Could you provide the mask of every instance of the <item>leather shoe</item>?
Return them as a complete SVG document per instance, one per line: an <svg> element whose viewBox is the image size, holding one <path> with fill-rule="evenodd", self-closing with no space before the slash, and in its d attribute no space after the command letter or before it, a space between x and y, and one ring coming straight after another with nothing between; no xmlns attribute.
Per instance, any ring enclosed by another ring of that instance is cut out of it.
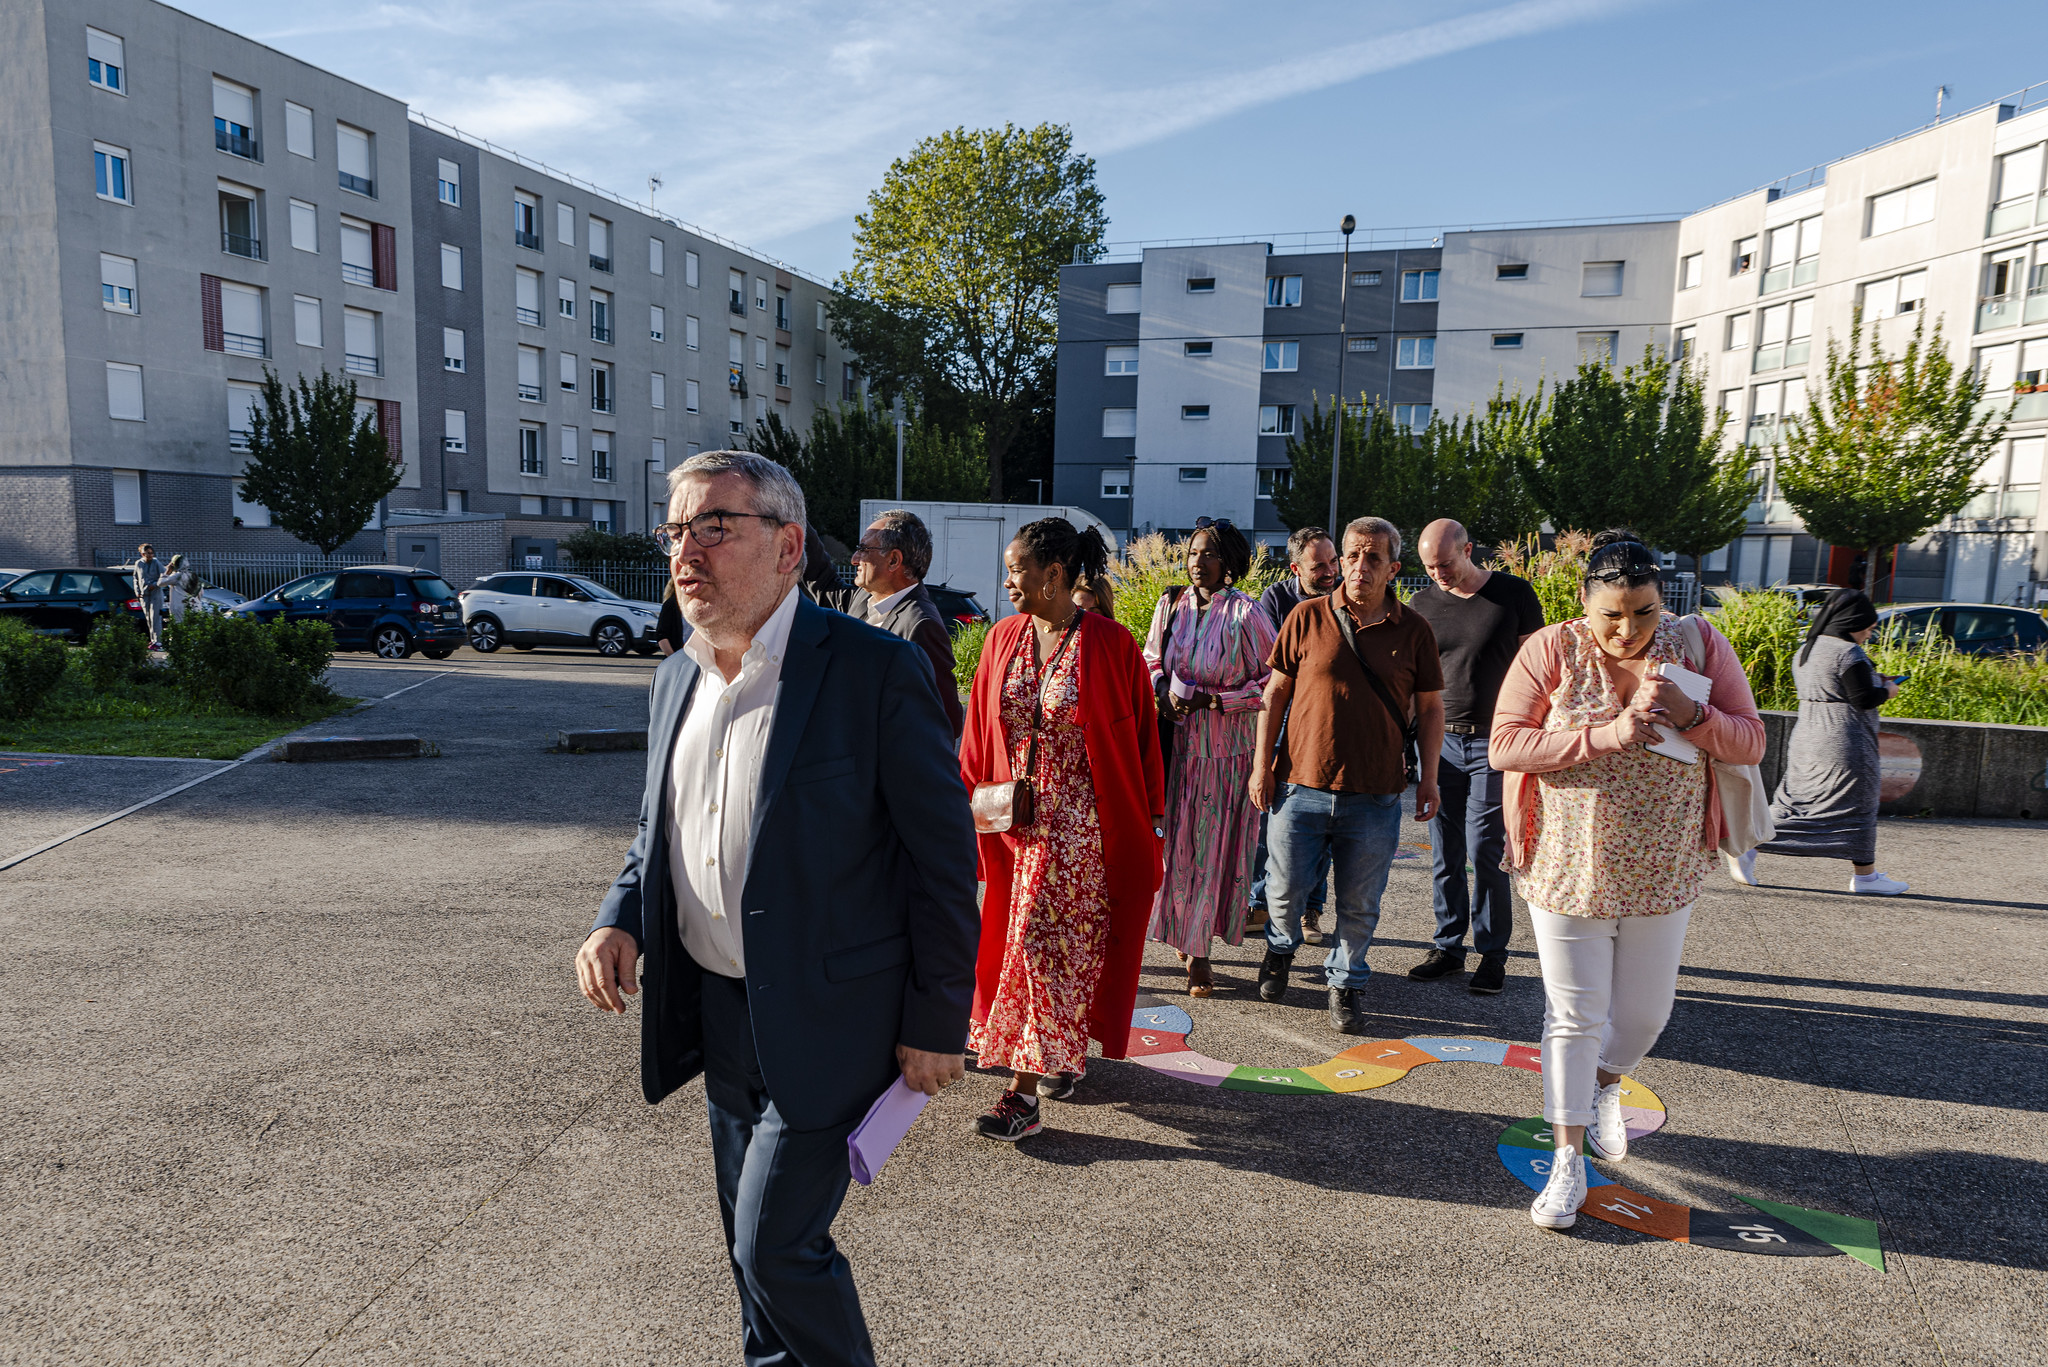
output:
<svg viewBox="0 0 2048 1367"><path fill-rule="evenodd" d="M1506 954L1487 954L1482 956L1480 964L1468 983L1468 992L1477 995L1491 995L1500 993L1504 986Z"/></svg>
<svg viewBox="0 0 2048 1367"><path fill-rule="evenodd" d="M1412 980L1431 981L1463 972L1466 956L1460 952L1447 951L1440 948L1432 948L1423 961L1409 970L1408 975Z"/></svg>
<svg viewBox="0 0 2048 1367"><path fill-rule="evenodd" d="M1363 1035L1368 1033L1358 989L1331 987L1329 991L1329 1012L1333 1027L1341 1033L1349 1035Z"/></svg>
<svg viewBox="0 0 2048 1367"><path fill-rule="evenodd" d="M1280 955L1268 949L1259 969L1257 988L1260 997L1270 1003L1280 1002L1286 993L1291 962L1291 958Z"/></svg>

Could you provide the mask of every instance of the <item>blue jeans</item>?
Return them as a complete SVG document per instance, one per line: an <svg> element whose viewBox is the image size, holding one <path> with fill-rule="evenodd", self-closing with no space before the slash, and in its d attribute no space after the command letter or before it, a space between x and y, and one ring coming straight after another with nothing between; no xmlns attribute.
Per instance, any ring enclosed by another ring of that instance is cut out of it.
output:
<svg viewBox="0 0 2048 1367"><path fill-rule="evenodd" d="M1318 867L1334 867L1337 906L1334 944L1324 960L1328 987L1363 988L1371 976L1366 957L1380 914L1380 903L1398 841L1402 794L1351 794L1278 784L1269 829L1269 920L1265 930L1269 952L1291 959L1303 943L1302 914Z"/></svg>
<svg viewBox="0 0 2048 1367"><path fill-rule="evenodd" d="M1474 948L1483 955L1505 954L1511 937L1513 917L1509 875L1500 867L1504 851L1503 774L1489 765L1487 735L1444 735L1438 777L1442 807L1429 823L1433 848L1433 897L1436 922L1435 948L1461 956L1468 926ZM1472 867L1476 904L1464 878L1468 856Z"/></svg>
<svg viewBox="0 0 2048 1367"><path fill-rule="evenodd" d="M1250 893L1250 906L1262 908L1267 907L1269 853L1268 838L1269 814L1261 812L1259 816L1258 841L1255 866L1256 874ZM1313 886L1308 895L1307 910L1310 916L1319 917L1325 908L1330 861L1326 851L1313 876Z"/></svg>

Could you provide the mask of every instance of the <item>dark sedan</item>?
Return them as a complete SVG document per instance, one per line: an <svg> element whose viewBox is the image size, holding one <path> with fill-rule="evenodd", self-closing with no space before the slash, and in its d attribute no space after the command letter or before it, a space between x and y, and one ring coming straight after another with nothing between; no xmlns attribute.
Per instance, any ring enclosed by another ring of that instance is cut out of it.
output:
<svg viewBox="0 0 2048 1367"><path fill-rule="evenodd" d="M13 616L41 633L63 636L82 645L99 622L110 617L124 616L146 630L141 601L135 596L131 579L122 571L114 569L59 568L30 570L0 588L0 615Z"/></svg>
<svg viewBox="0 0 2048 1367"><path fill-rule="evenodd" d="M926 584L926 588L941 616L947 623L950 630L956 632L966 626L978 623L987 624L991 618L970 592L954 589L946 585L934 585Z"/></svg>
<svg viewBox="0 0 2048 1367"><path fill-rule="evenodd" d="M1947 638L1958 652L1973 655L2002 655L2039 651L2048 646L2048 624L2037 611L1989 604L1949 603L1898 606L1879 610L1879 634L1894 637L1909 645L1917 645L1933 631Z"/></svg>
<svg viewBox="0 0 2048 1367"><path fill-rule="evenodd" d="M436 574L399 566L367 566L304 576L229 610L268 621L322 621L330 624L338 650L368 650L385 659L405 659L416 649L431 659L445 659L466 639L454 590Z"/></svg>

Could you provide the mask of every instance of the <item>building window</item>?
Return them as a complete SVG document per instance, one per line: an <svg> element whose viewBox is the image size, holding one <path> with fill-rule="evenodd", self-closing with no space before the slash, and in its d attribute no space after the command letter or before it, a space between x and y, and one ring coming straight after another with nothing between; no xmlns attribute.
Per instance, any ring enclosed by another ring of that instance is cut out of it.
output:
<svg viewBox="0 0 2048 1367"><path fill-rule="evenodd" d="M1765 238L1765 272L1759 293L1768 293L1813 282L1818 276L1818 258L1821 236L1821 216L1815 216L1770 229Z"/></svg>
<svg viewBox="0 0 2048 1367"><path fill-rule="evenodd" d="M588 262L591 269L606 273L612 273L613 269L611 246L611 225L609 221L593 216L588 220Z"/></svg>
<svg viewBox="0 0 2048 1367"><path fill-rule="evenodd" d="M542 430L537 426L524 423L519 430L519 467L521 475L538 476L543 473L541 459ZM527 510L522 505L522 512Z"/></svg>
<svg viewBox="0 0 2048 1367"><path fill-rule="evenodd" d="M101 288L103 307L109 311L134 314L139 312L137 297L137 265L134 259L102 252L100 258L102 273Z"/></svg>
<svg viewBox="0 0 2048 1367"><path fill-rule="evenodd" d="M1178 474L1179 482L1205 482L1207 478L1207 467L1179 467Z"/></svg>
<svg viewBox="0 0 2048 1367"><path fill-rule="evenodd" d="M1734 247L1732 274L1739 277L1753 272L1758 267L1758 256L1759 238L1752 235L1737 240Z"/></svg>
<svg viewBox="0 0 2048 1367"><path fill-rule="evenodd" d="M1180 411L1182 419L1188 421L1207 421L1210 416L1210 405L1182 405Z"/></svg>
<svg viewBox="0 0 2048 1367"><path fill-rule="evenodd" d="M1579 332L1576 336L1580 363L1592 363L1611 366L1614 362L1619 335L1612 331Z"/></svg>
<svg viewBox="0 0 2048 1367"><path fill-rule="evenodd" d="M610 413L615 411L615 397L612 368L608 363L594 362L590 372L591 383L590 404L592 411Z"/></svg>
<svg viewBox="0 0 2048 1367"><path fill-rule="evenodd" d="M514 235L515 245L533 250L541 250L542 245L538 231L539 201L537 197L522 191L514 191Z"/></svg>
<svg viewBox="0 0 2048 1367"><path fill-rule="evenodd" d="M765 277L755 277L754 304L756 309L765 312L768 308L769 295L768 282Z"/></svg>
<svg viewBox="0 0 2048 1367"><path fill-rule="evenodd" d="M558 278L558 316L574 320L577 310L577 284L574 280L566 278Z"/></svg>
<svg viewBox="0 0 2048 1367"><path fill-rule="evenodd" d="M289 200L289 218L291 243L294 249L311 253L318 253L317 211L314 205L298 200Z"/></svg>
<svg viewBox="0 0 2048 1367"><path fill-rule="evenodd" d="M1299 341L1268 341L1263 344L1263 370L1269 372L1294 371L1298 369Z"/></svg>
<svg viewBox="0 0 2048 1367"><path fill-rule="evenodd" d="M222 237L222 251L253 260L264 260L265 256L258 229L257 191L223 181L218 183L218 198Z"/></svg>
<svg viewBox="0 0 2048 1367"><path fill-rule="evenodd" d="M1263 405L1259 411L1259 435L1264 436L1291 436L1295 434L1296 406L1291 404L1278 405Z"/></svg>
<svg viewBox="0 0 2048 1367"><path fill-rule="evenodd" d="M1398 369L1433 369L1435 337L1403 337L1398 339L1396 364Z"/></svg>
<svg viewBox="0 0 2048 1367"><path fill-rule="evenodd" d="M1110 345L1105 348L1105 375L1134 375L1138 373L1139 364L1138 347L1134 345Z"/></svg>
<svg viewBox="0 0 2048 1367"><path fill-rule="evenodd" d="M131 204L132 200L129 179L129 158L127 150L107 144L94 142L94 157L97 197L118 203Z"/></svg>
<svg viewBox="0 0 2048 1367"><path fill-rule="evenodd" d="M235 525L244 528L266 528L272 525L271 514L266 507L247 499L243 484L238 480L231 483L231 510Z"/></svg>
<svg viewBox="0 0 2048 1367"><path fill-rule="evenodd" d="M612 434L594 430L591 436L592 477L594 481L609 482L613 479L613 470L610 447Z"/></svg>
<svg viewBox="0 0 2048 1367"><path fill-rule="evenodd" d="M1214 277L1200 277L1198 278L1188 278L1186 282L1186 291L1191 294L1214 294L1216 286Z"/></svg>
<svg viewBox="0 0 2048 1367"><path fill-rule="evenodd" d="M579 463L579 428L572 426L563 426L558 429L559 437L559 458L562 464L575 465ZM573 513L573 507L564 508L565 514Z"/></svg>
<svg viewBox="0 0 2048 1367"><path fill-rule="evenodd" d="M651 275L659 277L665 275L665 245L663 240L657 237L650 237L648 249L649 264L648 268Z"/></svg>
<svg viewBox="0 0 2048 1367"><path fill-rule="evenodd" d="M452 206L459 207L461 202L460 181L460 168L456 163L443 159L437 159L437 196L440 202Z"/></svg>
<svg viewBox="0 0 2048 1367"><path fill-rule="evenodd" d="M859 396L859 374L856 364L846 361L842 366L842 397L849 402Z"/></svg>
<svg viewBox="0 0 2048 1367"><path fill-rule="evenodd" d="M374 287L377 281L371 225L344 217L340 222L342 276L346 282Z"/></svg>
<svg viewBox="0 0 2048 1367"><path fill-rule="evenodd" d="M557 202L557 238L562 245L575 246L575 208L569 204Z"/></svg>
<svg viewBox="0 0 2048 1367"><path fill-rule="evenodd" d="M573 498L560 499L558 506L559 515L566 517L577 517L577 500Z"/></svg>
<svg viewBox="0 0 2048 1367"><path fill-rule="evenodd" d="M691 350L700 350L700 320L695 315L686 315L685 322L685 346Z"/></svg>
<svg viewBox="0 0 2048 1367"><path fill-rule="evenodd" d="M466 433L466 412L461 410L444 410L444 427L443 450L449 452L462 453L467 451Z"/></svg>
<svg viewBox="0 0 2048 1367"><path fill-rule="evenodd" d="M444 370L454 372L464 372L466 368L466 345L464 332L460 329L443 327Z"/></svg>
<svg viewBox="0 0 2048 1367"><path fill-rule="evenodd" d="M1213 343L1208 341L1189 341L1184 343L1184 356L1194 358L1210 358L1213 354Z"/></svg>
<svg viewBox="0 0 2048 1367"><path fill-rule="evenodd" d="M1623 293L1623 262L1612 261L1608 262L1587 262L1582 265L1582 297L1602 297L1617 296Z"/></svg>
<svg viewBox="0 0 2048 1367"><path fill-rule="evenodd" d="M778 291L775 296L775 325L777 330L786 332L792 330L793 322L790 297L786 292Z"/></svg>
<svg viewBox="0 0 2048 1367"><path fill-rule="evenodd" d="M666 409L666 382L665 375L659 372L653 372L650 376L650 393L651 407L655 409Z"/></svg>
<svg viewBox="0 0 2048 1367"><path fill-rule="evenodd" d="M1351 279L1352 287L1374 287L1381 284L1381 272L1376 270L1353 271Z"/></svg>
<svg viewBox="0 0 2048 1367"><path fill-rule="evenodd" d="M1936 179L1930 178L1915 184L1868 198L1865 236L1872 237L1907 227L1932 221L1935 213Z"/></svg>
<svg viewBox="0 0 2048 1367"><path fill-rule="evenodd" d="M116 470L111 473L113 504L113 521L118 525L147 525L146 474L140 471Z"/></svg>
<svg viewBox="0 0 2048 1367"><path fill-rule="evenodd" d="M1524 334L1519 332L1492 334L1491 341L1492 349L1500 350L1505 349L1522 349L1524 342Z"/></svg>
<svg viewBox="0 0 2048 1367"><path fill-rule="evenodd" d="M1727 317L1726 324L1725 350L1738 350L1747 348L1751 343L1753 315L1747 311Z"/></svg>
<svg viewBox="0 0 2048 1367"><path fill-rule="evenodd" d="M608 344L613 341L613 331L610 317L611 295L607 292L592 290L590 296L590 332L592 340Z"/></svg>
<svg viewBox="0 0 2048 1367"><path fill-rule="evenodd" d="M768 344L766 339L756 337L754 341L754 364L757 369L766 369L768 360Z"/></svg>
<svg viewBox="0 0 2048 1367"><path fill-rule="evenodd" d="M1379 338L1371 336L1347 338L1347 348L1350 353L1370 353L1377 352L1379 348Z"/></svg>
<svg viewBox="0 0 2048 1367"><path fill-rule="evenodd" d="M1681 291L1699 287L1703 282L1703 253L1693 253L1682 258L1679 264L1678 287Z"/></svg>
<svg viewBox="0 0 2048 1367"><path fill-rule="evenodd" d="M1301 276L1296 275L1266 277L1266 307L1299 307L1301 303Z"/></svg>
<svg viewBox="0 0 2048 1367"><path fill-rule="evenodd" d="M1397 427L1404 430L1413 431L1425 428L1429 425L1433 414L1433 407L1428 404L1394 404L1393 408L1394 420Z"/></svg>
<svg viewBox="0 0 2048 1367"><path fill-rule="evenodd" d="M728 395L728 435L745 436L745 425L744 400L737 392Z"/></svg>
<svg viewBox="0 0 2048 1367"><path fill-rule="evenodd" d="M2044 152L2048 152L2048 144L2038 143L2033 146L2007 153L1997 158L1994 204L1987 226L1987 237L2031 226L2036 222L2036 201L2042 187L2044 164Z"/></svg>
<svg viewBox="0 0 2048 1367"><path fill-rule="evenodd" d="M108 413L110 418L127 421L143 421L145 417L143 398L143 374L141 366L112 362L105 364L107 391Z"/></svg>
<svg viewBox="0 0 2048 1367"><path fill-rule="evenodd" d="M112 92L125 94L124 72L125 68L124 42L121 37L88 27L86 33L88 77L91 84Z"/></svg>
<svg viewBox="0 0 2048 1367"><path fill-rule="evenodd" d="M1859 300L1866 320L1874 321L1919 311L1924 307L1927 272L1923 269L1868 283L1861 287Z"/></svg>
<svg viewBox="0 0 2048 1367"><path fill-rule="evenodd" d="M264 291L258 288L223 281L221 286L222 351L256 357L267 356L267 314Z"/></svg>
<svg viewBox="0 0 2048 1367"><path fill-rule="evenodd" d="M215 77L213 81L213 119L216 141L216 149L248 160L260 160L254 128L254 92L246 87Z"/></svg>
<svg viewBox="0 0 2048 1367"><path fill-rule="evenodd" d="M515 270L515 315L518 322L530 326L539 327L542 323L539 305L541 278L537 272L521 268Z"/></svg>
<svg viewBox="0 0 2048 1367"><path fill-rule="evenodd" d="M462 252L460 247L444 243L440 245L441 283L444 288L459 290L463 289Z"/></svg>
<svg viewBox="0 0 2048 1367"><path fill-rule="evenodd" d="M1102 413L1101 435L1105 438L1134 438L1136 434L1136 409L1132 407L1103 408Z"/></svg>
<svg viewBox="0 0 2048 1367"><path fill-rule="evenodd" d="M818 300L815 306L815 330L821 332L827 331L828 325L827 306L824 300Z"/></svg>
<svg viewBox="0 0 2048 1367"><path fill-rule="evenodd" d="M775 384L781 388L787 388L791 385L790 362L790 348L778 346L775 352Z"/></svg>
<svg viewBox="0 0 2048 1367"><path fill-rule="evenodd" d="M1130 495L1130 474L1127 468L1107 468L1100 471L1099 496L1106 499L1128 499Z"/></svg>
<svg viewBox="0 0 2048 1367"><path fill-rule="evenodd" d="M1758 372L1803 364L1809 359L1813 310L1813 299L1802 299L1765 308L1762 312L1752 369Z"/></svg>
<svg viewBox="0 0 2048 1367"><path fill-rule="evenodd" d="M544 402L544 392L542 386L542 350L534 347L519 346L517 357L517 393L519 399L526 402L539 403Z"/></svg>
<svg viewBox="0 0 2048 1367"><path fill-rule="evenodd" d="M372 135L368 132L343 123L336 123L337 143L338 184L343 189L366 196L374 196L373 149Z"/></svg>
<svg viewBox="0 0 2048 1367"><path fill-rule="evenodd" d="M701 264L698 252L686 250L685 257L685 277L684 282L688 287L695 288L700 287L700 276Z"/></svg>
<svg viewBox="0 0 2048 1367"><path fill-rule="evenodd" d="M664 438L656 437L651 439L649 463L650 473L661 473L665 471L665 465L666 443Z"/></svg>
<svg viewBox="0 0 2048 1367"><path fill-rule="evenodd" d="M309 108L288 101L285 105L287 151L292 154L311 160L315 155L313 126L313 111Z"/></svg>
<svg viewBox="0 0 2048 1367"><path fill-rule="evenodd" d="M558 355L558 385L561 390L574 393L578 390L580 370L577 355L560 351Z"/></svg>
<svg viewBox="0 0 2048 1367"><path fill-rule="evenodd" d="M824 354L820 353L815 355L815 368L814 377L815 383L822 385L826 383L826 358Z"/></svg>
<svg viewBox="0 0 2048 1367"><path fill-rule="evenodd" d="M379 315L373 312L350 308L344 308L344 370L349 373L372 376L381 374L379 339Z"/></svg>
<svg viewBox="0 0 2048 1367"><path fill-rule="evenodd" d="M294 299L295 339L297 345L318 348L323 347L322 306L319 298L297 295Z"/></svg>
<svg viewBox="0 0 2048 1367"><path fill-rule="evenodd" d="M735 316L746 317L746 305L744 296L745 278L740 271L728 271L728 311Z"/></svg>
<svg viewBox="0 0 2048 1367"><path fill-rule="evenodd" d="M1528 263L1514 263L1510 264L1496 264L1496 281L1519 280L1527 280L1529 268Z"/></svg>
<svg viewBox="0 0 2048 1367"><path fill-rule="evenodd" d="M665 309L659 305L650 305L649 318L649 333L651 341L660 342L665 341Z"/></svg>
<svg viewBox="0 0 2048 1367"><path fill-rule="evenodd" d="M1400 297L1402 302L1435 302L1438 296L1439 271L1432 269L1403 271Z"/></svg>
<svg viewBox="0 0 2048 1367"><path fill-rule="evenodd" d="M1688 361L1694 356L1697 327L1688 325L1674 329L1671 359L1681 362Z"/></svg>
<svg viewBox="0 0 2048 1367"><path fill-rule="evenodd" d="M1106 297L1105 312L1109 314L1134 314L1140 312L1141 285L1133 283L1107 285L1105 293Z"/></svg>
<svg viewBox="0 0 2048 1367"><path fill-rule="evenodd" d="M1293 470L1286 468L1274 468L1270 467L1257 470L1257 497L1270 500L1280 493L1291 489Z"/></svg>
<svg viewBox="0 0 2048 1367"><path fill-rule="evenodd" d="M699 382L693 379L687 379L684 383L685 411L692 414L699 413L701 405L700 400L701 390Z"/></svg>

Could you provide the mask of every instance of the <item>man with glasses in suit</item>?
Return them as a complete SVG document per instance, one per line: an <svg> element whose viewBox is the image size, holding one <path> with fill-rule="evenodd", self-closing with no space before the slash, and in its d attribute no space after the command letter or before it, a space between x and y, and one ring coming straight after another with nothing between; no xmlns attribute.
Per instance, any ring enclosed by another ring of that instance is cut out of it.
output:
<svg viewBox="0 0 2048 1367"><path fill-rule="evenodd" d="M938 694L956 740L964 725L949 628L923 584L934 554L930 533L921 519L905 509L880 512L854 549L855 587L840 588L827 560L820 556L810 557L806 586L819 602L917 644L929 660Z"/></svg>

